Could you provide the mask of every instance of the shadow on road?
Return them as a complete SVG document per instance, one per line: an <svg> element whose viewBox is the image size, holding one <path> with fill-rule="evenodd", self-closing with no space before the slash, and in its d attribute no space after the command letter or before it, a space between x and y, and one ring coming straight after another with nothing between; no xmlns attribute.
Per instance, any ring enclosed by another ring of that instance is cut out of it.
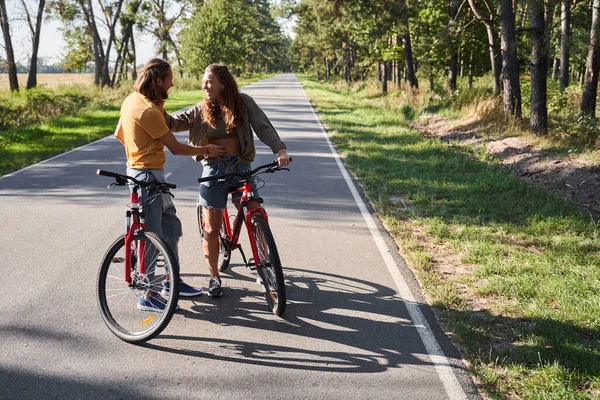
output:
<svg viewBox="0 0 600 400"><path fill-rule="evenodd" d="M410 318L404 303L391 288L365 281L316 271L285 268L288 299L288 304L283 320L270 314L258 285L251 283L244 288L227 288L224 298L212 299L204 296L191 307L192 311L185 310L180 312L185 318L196 319L199 325L210 324L248 328L248 336L254 338L246 341L195 336L165 335L145 346L152 349L194 357L256 365L317 371L364 373L377 373L409 364L420 365L432 365ZM312 338L310 348L296 346L294 338ZM248 276L239 274L234 270L245 267L234 267L229 275L235 279L252 281ZM334 351L319 350L323 348L334 348Z"/></svg>

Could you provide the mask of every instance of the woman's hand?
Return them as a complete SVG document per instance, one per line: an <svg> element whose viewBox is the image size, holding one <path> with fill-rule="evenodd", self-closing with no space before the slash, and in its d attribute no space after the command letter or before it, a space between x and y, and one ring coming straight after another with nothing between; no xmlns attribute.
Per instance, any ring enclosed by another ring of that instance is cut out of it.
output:
<svg viewBox="0 0 600 400"><path fill-rule="evenodd" d="M291 161L291 158L287 152L286 149L282 149L278 151L278 156L277 160L278 164L280 167L284 167L289 165Z"/></svg>

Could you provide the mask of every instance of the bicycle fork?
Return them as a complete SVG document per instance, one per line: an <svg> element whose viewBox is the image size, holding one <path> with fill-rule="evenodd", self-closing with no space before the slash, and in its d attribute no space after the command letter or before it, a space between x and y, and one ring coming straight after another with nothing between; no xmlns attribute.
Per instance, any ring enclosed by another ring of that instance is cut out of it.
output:
<svg viewBox="0 0 600 400"><path fill-rule="evenodd" d="M132 288L132 276L131 272L133 267L132 262L136 259L139 266L139 274L146 274L145 249L145 241L139 241L137 247L134 243L133 237L136 231L145 229L143 215L139 210L139 206L138 187L136 186L130 196L131 204L131 209L126 212L126 233L124 237L125 242L124 249L126 249L125 266L124 276L127 283Z"/></svg>

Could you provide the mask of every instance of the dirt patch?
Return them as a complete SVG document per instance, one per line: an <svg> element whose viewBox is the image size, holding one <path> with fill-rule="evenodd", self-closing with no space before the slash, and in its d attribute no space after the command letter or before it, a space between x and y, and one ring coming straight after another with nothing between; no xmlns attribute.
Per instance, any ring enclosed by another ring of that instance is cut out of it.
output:
<svg viewBox="0 0 600 400"><path fill-rule="evenodd" d="M521 137L485 137L478 132L478 121L474 119L455 121L434 115L429 114L419 118L412 126L426 136L439 138L442 142L477 148L485 147L485 151L505 166L514 170L516 176L551 193L576 203L583 213L590 216L596 221L600 219L600 165L576 156L550 156L544 150Z"/></svg>

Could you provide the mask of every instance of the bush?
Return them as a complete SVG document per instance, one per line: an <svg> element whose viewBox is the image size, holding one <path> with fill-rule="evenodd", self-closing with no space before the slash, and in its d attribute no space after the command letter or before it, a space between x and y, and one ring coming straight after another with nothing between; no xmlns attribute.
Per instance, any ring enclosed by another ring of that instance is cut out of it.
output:
<svg viewBox="0 0 600 400"><path fill-rule="evenodd" d="M417 112L416 111L412 106L408 104L404 104L401 108L401 111L405 119L405 120L410 121L414 120L417 116Z"/></svg>
<svg viewBox="0 0 600 400"><path fill-rule="evenodd" d="M7 91L0 93L0 130L14 129L38 122L49 120L66 115L74 115L85 108L104 109L111 109L121 102L133 89L131 84L126 84L116 89L103 89L82 85L65 85L52 89L42 86L13 93Z"/></svg>

